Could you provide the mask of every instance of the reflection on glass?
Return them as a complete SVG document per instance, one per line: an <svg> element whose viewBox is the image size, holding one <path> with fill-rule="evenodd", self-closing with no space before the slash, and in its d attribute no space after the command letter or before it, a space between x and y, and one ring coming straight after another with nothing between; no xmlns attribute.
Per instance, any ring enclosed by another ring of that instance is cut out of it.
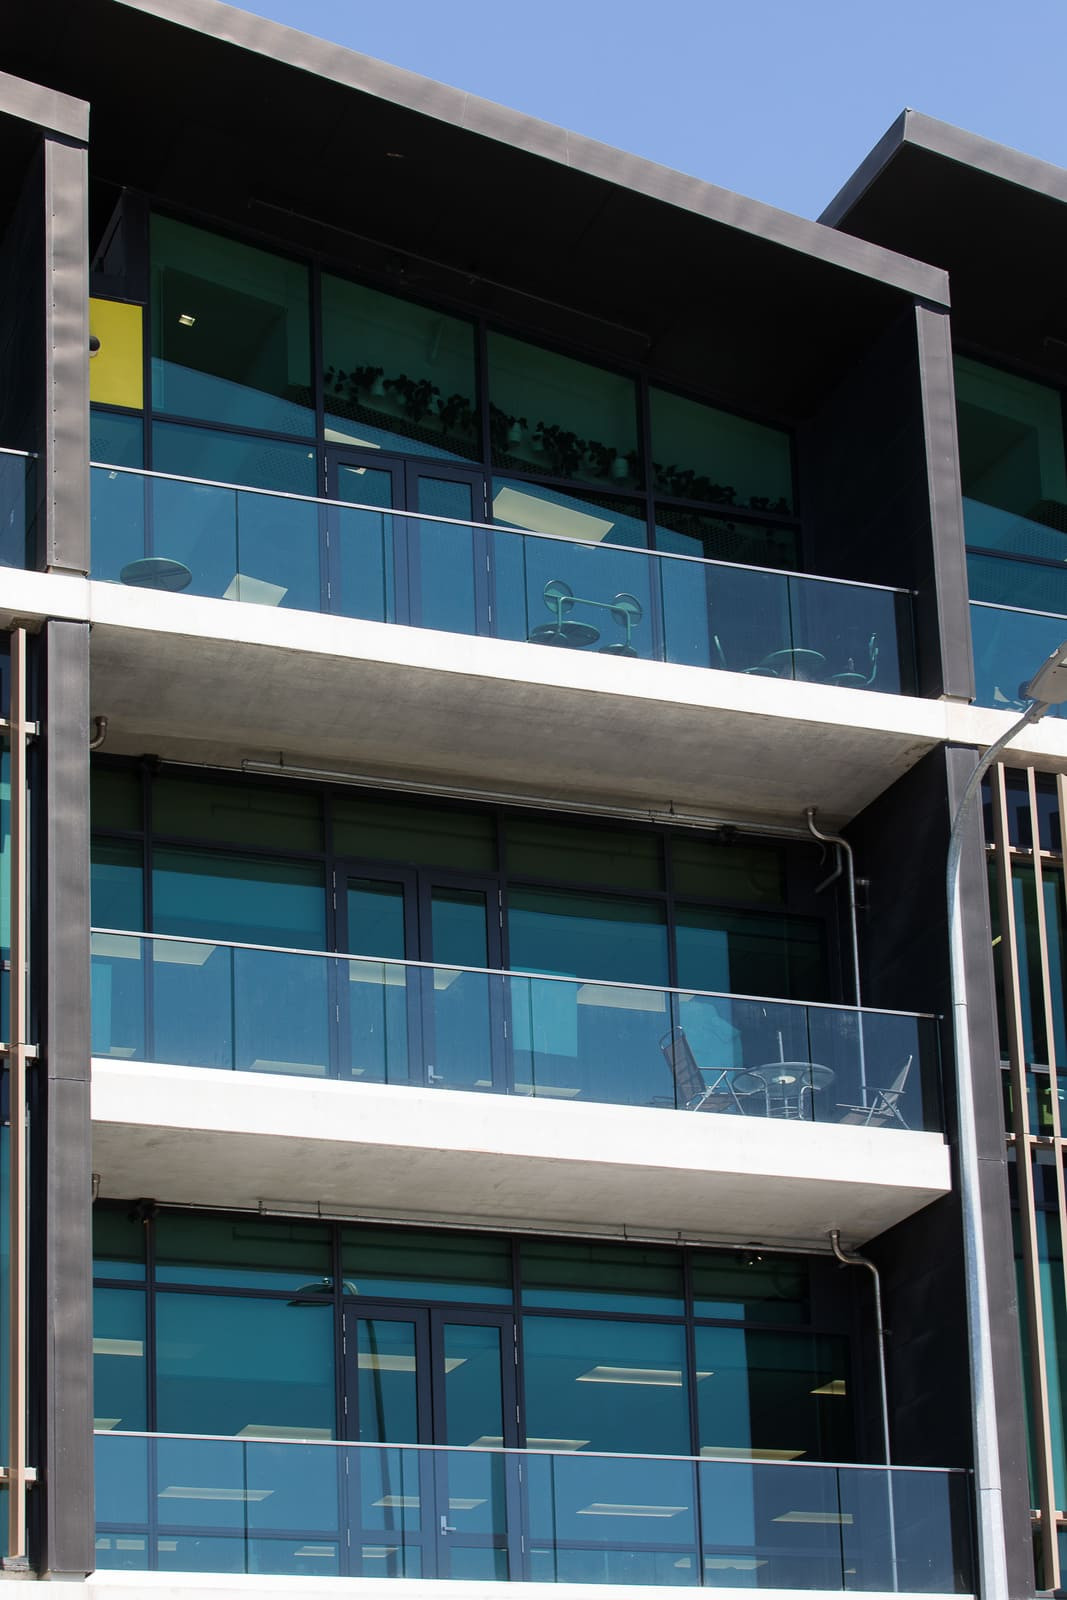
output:
<svg viewBox="0 0 1067 1600"><path fill-rule="evenodd" d="M418 1451L371 1445L341 1447L241 1440L124 1438L104 1433L97 1440L98 1565L208 1572L274 1572L291 1576L340 1570L378 1577L413 1576L668 1585L717 1585L840 1592L968 1593L972 1588L967 1482L965 1473L823 1467L784 1463L624 1458L576 1453L531 1452L522 1457L522 1482L487 1451ZM469 1472L469 1495L456 1492L455 1471Z"/></svg>
<svg viewBox="0 0 1067 1600"><path fill-rule="evenodd" d="M147 1418L145 1328L145 1297L141 1289L97 1288L93 1297L93 1372L94 1428L98 1431L137 1431L145 1428Z"/></svg>
<svg viewBox="0 0 1067 1600"><path fill-rule="evenodd" d="M789 513L793 508L791 445L788 433L652 387L650 396L654 482L657 492L672 497Z"/></svg>
<svg viewBox="0 0 1067 1600"><path fill-rule="evenodd" d="M29 568L36 565L35 502L35 461L23 456L0 453L0 567Z"/></svg>
<svg viewBox="0 0 1067 1600"><path fill-rule="evenodd" d="M656 511L655 545L658 550L698 558L766 568L795 569L799 566L799 535L797 529L781 525L750 522L702 512L661 506Z"/></svg>
<svg viewBox="0 0 1067 1600"><path fill-rule="evenodd" d="M658 1454L683 1454L690 1448L684 1329L677 1325L528 1315L524 1320L524 1350L525 1414L528 1439L568 1440L567 1448Z"/></svg>
<svg viewBox="0 0 1067 1600"><path fill-rule="evenodd" d="M782 913L731 911L681 904L676 911L676 942L679 982L685 986L728 994L755 995L773 994L788 998L816 1000L826 997L828 982L824 924L817 919ZM710 1017L710 1004L698 1008L706 1024Z"/></svg>
<svg viewBox="0 0 1067 1600"><path fill-rule="evenodd" d="M737 1456L771 1460L820 1459L840 1460L849 1454L853 1440L847 1344L845 1340L799 1333L701 1327L695 1329L697 1369L707 1374L697 1385L700 1455L722 1459Z"/></svg>
<svg viewBox="0 0 1067 1600"><path fill-rule="evenodd" d="M651 1246L579 1241L541 1240L521 1242L522 1299L525 1306L674 1315L683 1314L682 1256L678 1250Z"/></svg>
<svg viewBox="0 0 1067 1600"><path fill-rule="evenodd" d="M970 609L977 703L1017 715L1025 705L1020 693L1021 685L1029 680L1037 664L1067 639L1067 616L1015 610L972 602ZM1061 717L1067 715L1067 706L1053 704L1047 714Z"/></svg>
<svg viewBox="0 0 1067 1600"><path fill-rule="evenodd" d="M273 1219L252 1219L167 1212L157 1218L155 1228L156 1274L157 1282L298 1291L303 1294L329 1292L332 1283L327 1229L320 1224L295 1224Z"/></svg>
<svg viewBox="0 0 1067 1600"><path fill-rule="evenodd" d="M356 1291L365 1298L417 1298L427 1296L436 1301L456 1301L503 1305L511 1302L511 1258L508 1240L495 1236L451 1234L446 1232L361 1227L342 1229L342 1255L345 1280L356 1284Z"/></svg>
<svg viewBox="0 0 1067 1600"><path fill-rule="evenodd" d="M344 615L379 621L398 620L395 538L404 549L404 523L385 514L393 503L393 477L390 472L366 467L343 465L338 470L337 499L354 503L328 509L331 542L335 549L334 566L336 589L333 608ZM381 511L354 507L382 507Z"/></svg>
<svg viewBox="0 0 1067 1600"><path fill-rule="evenodd" d="M308 271L304 265L166 217L153 216L150 223L153 403L157 411L283 433L311 434L315 428L311 384L311 354Z"/></svg>
<svg viewBox="0 0 1067 1600"><path fill-rule="evenodd" d="M433 309L323 274L322 295L326 439L335 443L396 450L439 458L480 457L481 451L480 423L476 406L475 349L473 325Z"/></svg>
<svg viewBox="0 0 1067 1600"><path fill-rule="evenodd" d="M357 1402L358 1436L361 1440L379 1443L412 1443L418 1441L418 1364L415 1323L381 1318L358 1318L356 1324Z"/></svg>
<svg viewBox="0 0 1067 1600"><path fill-rule="evenodd" d="M157 1413L160 1432L233 1434L245 1438L267 1437L321 1439L333 1436L335 1400L332 1305L292 1301L163 1291L156 1296L157 1338Z"/></svg>
<svg viewBox="0 0 1067 1600"><path fill-rule="evenodd" d="M637 394L633 380L502 334L490 333L488 339L491 447L495 466L550 477L608 481L620 487L639 487L642 478L637 436Z"/></svg>

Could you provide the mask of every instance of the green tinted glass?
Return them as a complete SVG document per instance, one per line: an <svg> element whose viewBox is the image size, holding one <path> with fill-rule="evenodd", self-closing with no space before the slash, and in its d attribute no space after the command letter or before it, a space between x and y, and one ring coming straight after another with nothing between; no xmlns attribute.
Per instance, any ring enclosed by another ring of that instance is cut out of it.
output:
<svg viewBox="0 0 1067 1600"><path fill-rule="evenodd" d="M93 1295L93 1376L94 1428L98 1431L117 1429L132 1431L143 1430L147 1426L145 1336L145 1298L143 1290L96 1288Z"/></svg>
<svg viewBox="0 0 1067 1600"><path fill-rule="evenodd" d="M506 470L609 483L621 489L639 487L642 477L638 448L636 388L630 379L501 334L489 334L490 427L493 464Z"/></svg>
<svg viewBox="0 0 1067 1600"><path fill-rule="evenodd" d="M301 264L166 217L154 216L150 221L153 403L158 411L283 433L312 434L313 428L308 271Z"/></svg>
<svg viewBox="0 0 1067 1600"><path fill-rule="evenodd" d="M695 1314L723 1319L774 1322L805 1322L810 1320L810 1278L807 1263L788 1257L763 1256L759 1251L743 1251L718 1254L694 1251L691 1255L691 1280Z"/></svg>
<svg viewBox="0 0 1067 1600"><path fill-rule="evenodd" d="M847 1341L837 1338L736 1329L698 1327L695 1331L700 1454L705 1457L748 1457L773 1460L846 1460L854 1449Z"/></svg>
<svg viewBox="0 0 1067 1600"><path fill-rule="evenodd" d="M156 1223L156 1275L159 1282L277 1289L309 1294L327 1293L332 1289L329 1231L325 1226L277 1221L163 1213Z"/></svg>
<svg viewBox="0 0 1067 1600"><path fill-rule="evenodd" d="M791 443L787 433L655 388L650 390L654 486L658 492L671 497L783 512L793 510Z"/></svg>
<svg viewBox="0 0 1067 1600"><path fill-rule="evenodd" d="M144 918L142 850L140 844L94 838L91 848L91 906L92 921L97 927L136 931L143 927Z"/></svg>
<svg viewBox="0 0 1067 1600"><path fill-rule="evenodd" d="M157 780L153 787L153 826L154 834L286 851L320 851L323 846L321 798L303 790L266 789L234 783L203 783L168 777Z"/></svg>
<svg viewBox="0 0 1067 1600"><path fill-rule="evenodd" d="M140 1281L144 1278L145 1244L145 1224L125 1211L98 1205L93 1209L93 1235L94 1275L103 1278L114 1278Z"/></svg>
<svg viewBox="0 0 1067 1600"><path fill-rule="evenodd" d="M153 856L153 932L202 938L320 950L325 944L325 895L323 869L317 865L243 857L215 852L159 847Z"/></svg>
<svg viewBox="0 0 1067 1600"><path fill-rule="evenodd" d="M795 1000L820 1001L829 998L823 924L812 918L678 905L676 920L676 945L679 987L743 995L763 995Z"/></svg>
<svg viewBox="0 0 1067 1600"><path fill-rule="evenodd" d="M728 901L781 903L785 896L785 862L783 852L774 845L746 844L725 844L712 836L678 837L671 840L672 874L675 894Z"/></svg>
<svg viewBox="0 0 1067 1600"><path fill-rule="evenodd" d="M1062 402L1059 391L961 356L955 362L962 491L967 498L1014 513L1034 524L1032 535L1036 541L1049 537L1047 530L1067 531L1067 460L1065 456ZM1030 554L1048 554L1047 549L1017 544L1027 530L1015 524L1015 548ZM979 538L968 517L968 542L1002 545L1004 541Z"/></svg>
<svg viewBox="0 0 1067 1600"><path fill-rule="evenodd" d="M511 1301L511 1252L509 1240L488 1236L468 1237L456 1235L371 1228L347 1228L342 1231L342 1253L345 1293L371 1300L378 1298L426 1298L431 1300L503 1305Z"/></svg>
<svg viewBox="0 0 1067 1600"><path fill-rule="evenodd" d="M493 815L421 807L399 800L372 801L354 797L337 797L333 807L333 849L338 856L375 859L473 871L493 871L496 867L496 827Z"/></svg>
<svg viewBox="0 0 1067 1600"><path fill-rule="evenodd" d="M659 505L656 512L656 546L658 550L709 560L775 569L796 570L799 566L799 534L796 528L746 521Z"/></svg>
<svg viewBox="0 0 1067 1600"><path fill-rule="evenodd" d="M682 1314L684 1307L681 1252L673 1249L600 1243L546 1240L521 1242L520 1267L523 1305L587 1310Z"/></svg>
<svg viewBox="0 0 1067 1600"><path fill-rule="evenodd" d="M106 767L93 763L90 774L91 818L93 827L139 831L142 826L142 790L140 773L134 769Z"/></svg>
<svg viewBox="0 0 1067 1600"><path fill-rule="evenodd" d="M326 440L333 443L381 447L440 458L480 457L481 435L476 396L474 329L468 323L423 306L323 274L322 295Z"/></svg>
<svg viewBox="0 0 1067 1600"><path fill-rule="evenodd" d="M533 820L515 816L504 821L508 877L547 879L571 883L585 883L632 889L661 889L663 885L662 841L654 834Z"/></svg>

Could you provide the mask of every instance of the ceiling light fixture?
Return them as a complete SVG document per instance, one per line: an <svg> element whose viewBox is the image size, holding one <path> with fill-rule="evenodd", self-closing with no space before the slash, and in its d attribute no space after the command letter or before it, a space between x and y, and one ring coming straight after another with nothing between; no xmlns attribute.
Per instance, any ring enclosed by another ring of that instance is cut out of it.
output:
<svg viewBox="0 0 1067 1600"><path fill-rule="evenodd" d="M196 316L186 313L181 313L178 318L179 324L185 327L190 327L194 326L196 320Z"/></svg>

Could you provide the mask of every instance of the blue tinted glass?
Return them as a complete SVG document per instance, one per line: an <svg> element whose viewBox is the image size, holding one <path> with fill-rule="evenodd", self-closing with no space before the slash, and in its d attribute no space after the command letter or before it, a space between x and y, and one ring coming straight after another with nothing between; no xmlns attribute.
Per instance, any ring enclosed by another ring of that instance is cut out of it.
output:
<svg viewBox="0 0 1067 1600"><path fill-rule="evenodd" d="M163 1432L236 1434L248 1438L296 1434L309 1439L331 1437L335 1426L333 1306L276 1300L162 1292L157 1297L158 1427Z"/></svg>
<svg viewBox="0 0 1067 1600"><path fill-rule="evenodd" d="M205 479L215 482L275 490L297 494L315 495L317 487L316 452L308 446L215 431L204 428L157 422L152 428L152 464L155 471Z"/></svg>
<svg viewBox="0 0 1067 1600"><path fill-rule="evenodd" d="M684 1328L680 1325L534 1316L524 1318L524 1367L527 1443L535 1448L666 1454L688 1454L690 1444Z"/></svg>
<svg viewBox="0 0 1067 1600"><path fill-rule="evenodd" d="M155 932L254 943L322 949L325 937L325 895L321 867L293 862L263 860L174 848L159 848L154 854L153 893Z"/></svg>
<svg viewBox="0 0 1067 1600"><path fill-rule="evenodd" d="M143 854L139 844L97 839L92 843L91 860L91 888L92 922L99 927L139 931L143 923Z"/></svg>
<svg viewBox="0 0 1067 1600"><path fill-rule="evenodd" d="M625 897L563 891L511 890L507 917L510 946L510 964L515 970L564 974L651 985L668 982L665 913L662 904Z"/></svg>
<svg viewBox="0 0 1067 1600"><path fill-rule="evenodd" d="M143 466L144 440L143 417L105 411L93 406L90 413L90 457L95 462L134 467Z"/></svg>
<svg viewBox="0 0 1067 1600"><path fill-rule="evenodd" d="M143 1290L98 1288L94 1290L93 1334L93 1376L94 1426L96 1430L140 1431L146 1428L145 1296Z"/></svg>

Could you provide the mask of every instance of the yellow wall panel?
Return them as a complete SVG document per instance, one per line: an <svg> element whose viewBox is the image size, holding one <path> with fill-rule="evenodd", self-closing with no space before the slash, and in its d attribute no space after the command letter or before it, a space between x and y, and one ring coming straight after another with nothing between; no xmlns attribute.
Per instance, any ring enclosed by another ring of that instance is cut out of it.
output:
<svg viewBox="0 0 1067 1600"><path fill-rule="evenodd" d="M91 297L89 304L89 333L100 340L100 349L90 358L90 397L92 402L138 409L143 409L143 308L139 305Z"/></svg>

